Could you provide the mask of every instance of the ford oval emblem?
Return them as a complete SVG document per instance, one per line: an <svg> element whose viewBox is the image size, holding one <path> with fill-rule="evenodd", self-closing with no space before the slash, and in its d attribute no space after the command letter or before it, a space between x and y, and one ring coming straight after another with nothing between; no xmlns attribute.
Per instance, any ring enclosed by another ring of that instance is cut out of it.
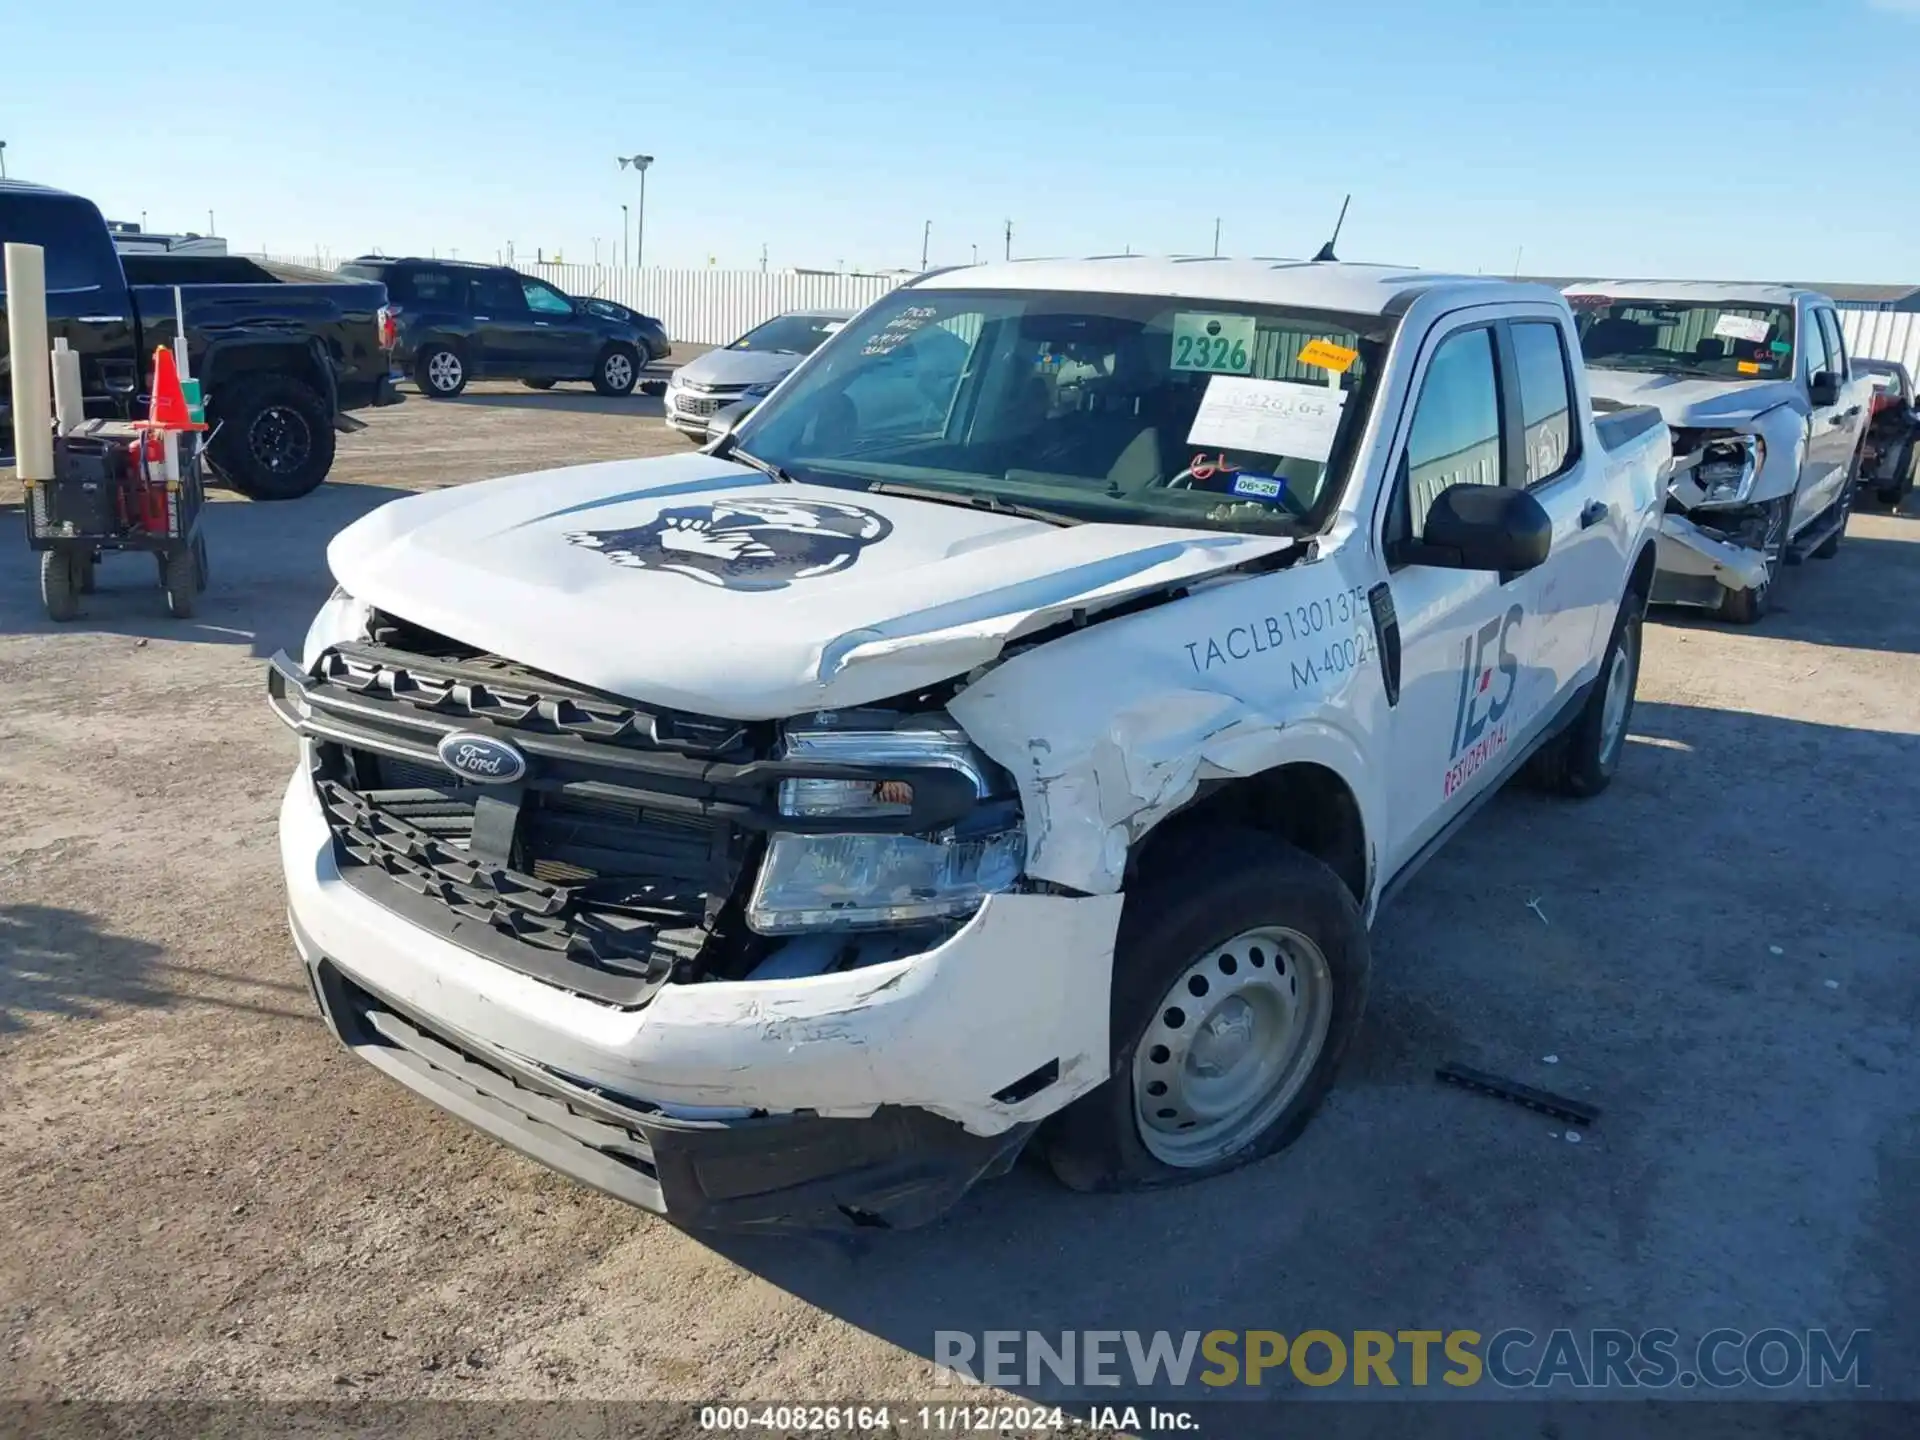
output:
<svg viewBox="0 0 1920 1440"><path fill-rule="evenodd" d="M525 776L527 765L524 755L512 745L483 735L467 732L455 732L442 738L437 747L439 758L448 769L465 779L481 784L508 784Z"/></svg>

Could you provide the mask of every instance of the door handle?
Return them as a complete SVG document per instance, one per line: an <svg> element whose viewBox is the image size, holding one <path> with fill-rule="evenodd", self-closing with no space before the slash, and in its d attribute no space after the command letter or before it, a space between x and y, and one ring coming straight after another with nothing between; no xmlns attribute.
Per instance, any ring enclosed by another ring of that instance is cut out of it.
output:
<svg viewBox="0 0 1920 1440"><path fill-rule="evenodd" d="M485 315L480 315L476 314L472 318L477 321L490 321L492 317Z"/></svg>
<svg viewBox="0 0 1920 1440"><path fill-rule="evenodd" d="M550 322L540 321L534 321L534 325L539 328L550 328Z"/></svg>
<svg viewBox="0 0 1920 1440"><path fill-rule="evenodd" d="M1596 500L1590 502L1582 511L1579 518L1579 524L1582 529L1590 528L1606 519L1610 513L1610 507L1604 502Z"/></svg>

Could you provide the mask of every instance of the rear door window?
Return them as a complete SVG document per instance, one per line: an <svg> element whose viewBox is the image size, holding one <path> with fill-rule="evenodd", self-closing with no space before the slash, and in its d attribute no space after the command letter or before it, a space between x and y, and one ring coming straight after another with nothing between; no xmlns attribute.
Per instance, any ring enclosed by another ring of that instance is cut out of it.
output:
<svg viewBox="0 0 1920 1440"><path fill-rule="evenodd" d="M52 292L97 289L108 286L117 291L124 282L118 257L101 216L91 203L74 197L33 195L25 197L0 197L0 243L32 244L43 248L46 286ZM0 268L0 293L4 293L4 270Z"/></svg>
<svg viewBox="0 0 1920 1440"><path fill-rule="evenodd" d="M526 313L526 303L517 277L507 272L480 271L471 278L472 308L477 317L497 319Z"/></svg>

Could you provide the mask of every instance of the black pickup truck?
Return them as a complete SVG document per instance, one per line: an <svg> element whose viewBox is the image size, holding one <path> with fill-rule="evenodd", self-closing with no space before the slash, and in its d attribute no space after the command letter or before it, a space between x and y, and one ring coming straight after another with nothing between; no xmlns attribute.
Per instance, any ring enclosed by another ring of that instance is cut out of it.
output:
<svg viewBox="0 0 1920 1440"><path fill-rule="evenodd" d="M211 425L210 458L229 486L257 500L289 499L308 493L323 481L333 461L336 430L357 428L345 412L399 402L391 351L395 336L383 286L362 282L282 283L265 274L263 283L208 283L196 266L165 267L130 258L125 270L100 211L86 198L23 182L0 182L0 240L40 245L45 253L49 334L80 352L87 412L101 418L136 418L144 412L154 349L176 338L175 283L180 290L192 372L202 383ZM0 455L11 451L4 283L0 278Z"/></svg>

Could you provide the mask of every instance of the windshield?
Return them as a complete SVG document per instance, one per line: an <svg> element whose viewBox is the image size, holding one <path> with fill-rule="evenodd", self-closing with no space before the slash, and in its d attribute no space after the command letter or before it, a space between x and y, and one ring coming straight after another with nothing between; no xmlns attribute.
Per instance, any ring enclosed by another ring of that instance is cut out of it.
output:
<svg viewBox="0 0 1920 1440"><path fill-rule="evenodd" d="M1568 298L1576 313L1585 362L1594 368L1664 372L1733 380L1786 378L1792 375L1794 331L1792 308L1760 305L1702 304L1577 295Z"/></svg>
<svg viewBox="0 0 1920 1440"><path fill-rule="evenodd" d="M816 315L791 314L777 317L753 329L726 348L733 350L773 352L809 355L846 324L845 318Z"/></svg>
<svg viewBox="0 0 1920 1440"><path fill-rule="evenodd" d="M739 448L803 481L850 488L903 485L968 501L1043 509L1066 519L1283 533L1317 529L1332 506L1366 413L1392 322L1376 317L1281 311L1258 305L1126 295L907 289L890 294L857 319L738 430Z"/></svg>

